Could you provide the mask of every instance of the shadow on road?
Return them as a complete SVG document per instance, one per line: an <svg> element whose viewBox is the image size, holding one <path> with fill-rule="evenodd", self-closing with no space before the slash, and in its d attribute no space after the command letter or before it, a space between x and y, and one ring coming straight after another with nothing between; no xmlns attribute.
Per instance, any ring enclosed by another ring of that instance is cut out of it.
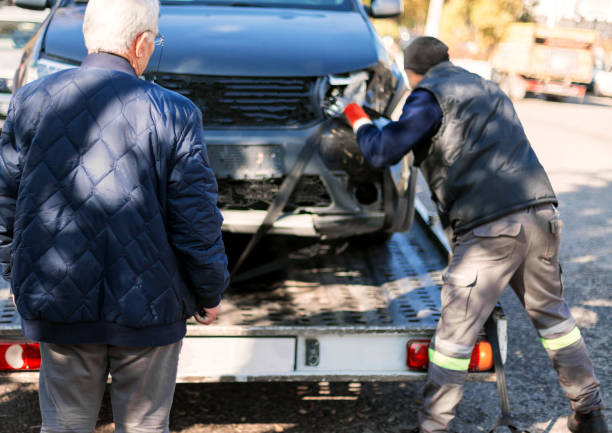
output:
<svg viewBox="0 0 612 433"><path fill-rule="evenodd" d="M189 432L190 426L201 425L197 432L228 432L233 431L266 432L282 431L295 433L302 432L351 432L360 431L405 433L413 426L418 405L414 400L419 384L348 384L344 383L320 384L301 383L287 384L238 384L178 385L174 405L181 408L174 411L171 420L172 431ZM199 409L191 411L184 408L195 406ZM241 426L248 427L242 431Z"/></svg>

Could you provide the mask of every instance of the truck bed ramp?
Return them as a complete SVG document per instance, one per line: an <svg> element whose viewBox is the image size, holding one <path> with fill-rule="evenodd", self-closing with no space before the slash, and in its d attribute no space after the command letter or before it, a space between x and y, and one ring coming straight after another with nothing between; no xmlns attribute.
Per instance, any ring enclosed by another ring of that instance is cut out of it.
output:
<svg viewBox="0 0 612 433"><path fill-rule="evenodd" d="M319 245L315 254L294 261L284 270L230 289L225 295L219 320L212 326L201 326L190 320L180 360L178 382L241 381L396 380L424 380L426 372L409 370L406 363L408 342L417 339L430 340L440 317L440 290L447 257L444 250L438 247L428 226L422 218L418 218L409 233L396 233L385 243L355 243L340 251L330 246ZM11 301L7 287L0 290L0 340L23 342L19 317ZM36 373L20 372L2 373L22 382L36 380ZM495 379L494 372L470 373L470 380L490 381ZM499 326L504 349L506 328Z"/></svg>

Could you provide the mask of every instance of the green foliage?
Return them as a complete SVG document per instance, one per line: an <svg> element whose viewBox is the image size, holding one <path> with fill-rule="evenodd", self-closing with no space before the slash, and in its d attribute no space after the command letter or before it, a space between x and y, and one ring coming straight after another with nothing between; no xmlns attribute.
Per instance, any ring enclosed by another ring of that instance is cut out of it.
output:
<svg viewBox="0 0 612 433"><path fill-rule="evenodd" d="M530 5L536 4L536 0L446 0L443 8L440 38L450 46L452 54L460 56L467 55L475 57L487 57L491 49L500 39L506 26L510 23L518 21L531 21ZM376 19L372 21L380 36L388 35L397 38L399 34L398 27L405 26L413 33L422 35L426 22L430 0L404 0L404 15L397 19ZM364 0L364 4L369 5L370 0Z"/></svg>
<svg viewBox="0 0 612 433"><path fill-rule="evenodd" d="M399 36L399 27L403 26L416 33L422 33L426 22L429 2L429 0L403 0L404 6L404 13L402 17L390 19L373 19L372 21L378 33L382 36L391 36L397 39ZM370 1L364 1L364 5L369 5Z"/></svg>
<svg viewBox="0 0 612 433"><path fill-rule="evenodd" d="M441 38L448 43L452 50L461 55L467 50L473 55L486 56L494 45L499 41L507 25L513 22L529 19L529 11L523 0L448 0L444 6L441 27Z"/></svg>
<svg viewBox="0 0 612 433"><path fill-rule="evenodd" d="M395 19L373 19L372 22L377 33L382 37L386 36L390 36L395 39L399 39L399 30L398 21Z"/></svg>
<svg viewBox="0 0 612 433"><path fill-rule="evenodd" d="M404 15L400 20L401 24L412 30L422 30L426 22L429 4L429 0L403 0L404 6Z"/></svg>

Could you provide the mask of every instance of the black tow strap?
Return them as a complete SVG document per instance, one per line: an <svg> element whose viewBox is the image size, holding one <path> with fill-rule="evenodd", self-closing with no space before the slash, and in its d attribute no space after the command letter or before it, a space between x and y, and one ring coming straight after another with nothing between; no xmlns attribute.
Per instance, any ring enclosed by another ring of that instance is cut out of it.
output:
<svg viewBox="0 0 612 433"><path fill-rule="evenodd" d="M317 131L310 136L301 150L292 168L284 180L274 201L268 209L267 213L263 221L249 241L249 242L231 271L231 276L235 277L237 273L257 244L267 233L281 215L297 184L308 163L313 155L320 140L321 134L325 131L331 120L329 119L320 125Z"/></svg>
<svg viewBox="0 0 612 433"><path fill-rule="evenodd" d="M506 382L504 366L502 360L497 331L496 323L493 317L494 312L488 319L485 325L485 330L492 347L496 377L497 386L501 411L501 415L497 422L488 432L493 433L499 427L507 427L513 433L530 433L529 431L520 429L516 427L516 423L511 414Z"/></svg>

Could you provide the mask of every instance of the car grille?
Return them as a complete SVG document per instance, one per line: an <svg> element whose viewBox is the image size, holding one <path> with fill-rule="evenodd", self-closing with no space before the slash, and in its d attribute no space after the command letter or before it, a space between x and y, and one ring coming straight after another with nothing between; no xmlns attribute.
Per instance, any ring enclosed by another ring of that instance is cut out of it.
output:
<svg viewBox="0 0 612 433"><path fill-rule="evenodd" d="M210 127L237 126L264 126L277 127L298 126L310 123L322 116L314 98L316 78L264 78L252 77L248 78L234 77L230 78L224 77L177 75L158 75L155 83L186 96L203 111L204 125Z"/></svg>
<svg viewBox="0 0 612 433"><path fill-rule="evenodd" d="M218 184L219 189L218 198L218 205L220 209L248 210L267 210L276 197L283 181L282 177L277 179L247 180L219 179ZM328 207L331 203L331 198L325 186L318 175L305 175L300 178L284 210L291 211L304 207Z"/></svg>

